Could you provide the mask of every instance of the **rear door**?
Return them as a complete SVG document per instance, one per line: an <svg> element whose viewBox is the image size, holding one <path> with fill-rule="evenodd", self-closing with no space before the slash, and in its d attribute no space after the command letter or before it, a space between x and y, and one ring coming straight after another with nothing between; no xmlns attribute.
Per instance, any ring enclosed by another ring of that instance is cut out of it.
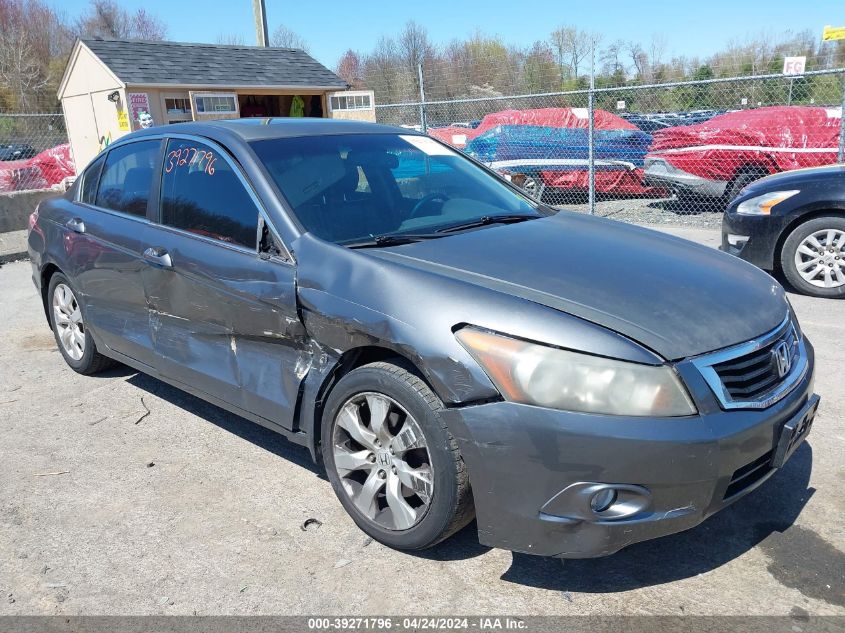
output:
<svg viewBox="0 0 845 633"><path fill-rule="evenodd" d="M296 304L294 264L282 252L259 252L259 234L265 218L258 200L238 166L222 148L210 141L181 137L168 140L162 167L158 224L143 249L147 263L144 279L150 314L150 333L161 373L168 377L290 429L300 382L298 368L308 361Z"/></svg>
<svg viewBox="0 0 845 633"><path fill-rule="evenodd" d="M68 260L66 266L83 297L86 320L99 343L148 365L152 364L153 351L149 334L145 291L141 274L146 267L141 256L141 245L149 228L148 211L154 188L154 176L159 170L163 140L143 140L117 146L93 162L83 174L76 200L67 207L71 212L60 220L64 233L64 255Z"/></svg>

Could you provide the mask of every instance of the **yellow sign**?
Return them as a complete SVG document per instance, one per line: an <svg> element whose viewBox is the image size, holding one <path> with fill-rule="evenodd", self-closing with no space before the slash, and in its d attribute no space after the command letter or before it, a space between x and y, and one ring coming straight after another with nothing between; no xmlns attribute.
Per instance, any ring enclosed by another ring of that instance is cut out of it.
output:
<svg viewBox="0 0 845 633"><path fill-rule="evenodd" d="M822 40L825 41L841 40L845 39L845 27L839 27L825 26L823 30L823 35Z"/></svg>
<svg viewBox="0 0 845 633"><path fill-rule="evenodd" d="M117 112L118 126L120 131L129 131L130 129L128 113L127 111L122 109Z"/></svg>

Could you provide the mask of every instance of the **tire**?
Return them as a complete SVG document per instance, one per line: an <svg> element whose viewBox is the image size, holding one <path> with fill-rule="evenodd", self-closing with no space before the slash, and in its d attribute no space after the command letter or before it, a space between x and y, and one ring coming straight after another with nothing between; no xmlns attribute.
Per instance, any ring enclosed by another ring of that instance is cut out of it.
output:
<svg viewBox="0 0 845 633"><path fill-rule="evenodd" d="M739 172L729 184L723 197L723 207L725 208L739 195L743 188L755 181L768 175L770 173L760 168L746 168Z"/></svg>
<svg viewBox="0 0 845 633"><path fill-rule="evenodd" d="M50 318L50 324L59 350L67 364L76 372L86 375L95 374L114 365L115 361L100 354L92 337L85 324L83 311L76 298L77 293L65 275L57 272L52 275L48 288L47 299L47 306ZM78 317L71 318L67 316L68 310L63 307L64 302L72 312L78 313ZM67 337L63 342L63 332L68 332Z"/></svg>
<svg viewBox="0 0 845 633"><path fill-rule="evenodd" d="M398 358L396 362L378 362L359 367L343 377L330 392L322 417L321 452L330 482L341 503L358 526L370 537L392 548L403 550L418 550L430 547L449 537L471 521L474 515L469 477L455 441L441 416L443 404L411 367ZM372 409L389 412L377 419L387 419L387 424L374 426ZM424 447L420 448L418 439L405 451L402 443L422 432ZM368 504L369 493L376 489L374 501ZM369 462L358 468L350 468L365 459ZM407 476L408 467L413 468L414 477ZM407 512L402 503L412 507L412 513ZM356 421L371 435L363 434ZM385 474L382 483L377 482L379 474ZM359 429L350 435L348 428ZM354 422L350 410L358 416ZM404 476L397 474L397 464ZM410 477L414 486L406 485Z"/></svg>
<svg viewBox="0 0 845 633"><path fill-rule="evenodd" d="M845 216L824 216L814 218L801 224L794 229L785 240L781 249L780 258L781 269L789 283L798 291L813 296L827 298L845 298ZM810 282L799 270L798 261L806 262L805 274L811 274L815 270L819 271ZM829 287L824 286L826 275L824 271L825 267L829 271L830 279L833 285ZM828 236L832 237L832 244L828 244ZM835 277L838 269L839 280ZM799 252L802 245L806 248ZM824 248L819 249L814 244ZM807 249L814 254L808 254Z"/></svg>
<svg viewBox="0 0 845 633"><path fill-rule="evenodd" d="M676 202L675 205L675 213L679 215L696 215L714 210L714 200L697 193L685 190L679 189L675 191Z"/></svg>

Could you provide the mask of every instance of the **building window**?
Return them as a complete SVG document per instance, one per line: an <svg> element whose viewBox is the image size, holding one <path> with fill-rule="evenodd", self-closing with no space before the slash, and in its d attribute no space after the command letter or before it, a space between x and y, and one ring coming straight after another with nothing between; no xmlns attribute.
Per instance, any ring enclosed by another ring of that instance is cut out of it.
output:
<svg viewBox="0 0 845 633"><path fill-rule="evenodd" d="M190 101L186 98L165 98L165 106L167 114L171 116L176 115L190 116L191 112Z"/></svg>
<svg viewBox="0 0 845 633"><path fill-rule="evenodd" d="M371 109L371 98L369 94L348 94L350 95L332 96L330 101L332 110L348 110Z"/></svg>
<svg viewBox="0 0 845 633"><path fill-rule="evenodd" d="M236 95L232 94L220 94L216 95L195 95L196 112L200 114L236 114L238 110Z"/></svg>

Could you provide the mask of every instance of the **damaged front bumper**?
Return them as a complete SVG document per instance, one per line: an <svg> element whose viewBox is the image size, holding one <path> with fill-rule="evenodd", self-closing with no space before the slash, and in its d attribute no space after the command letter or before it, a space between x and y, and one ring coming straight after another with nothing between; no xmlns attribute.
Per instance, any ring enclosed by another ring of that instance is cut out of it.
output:
<svg viewBox="0 0 845 633"><path fill-rule="evenodd" d="M486 545L539 555L567 558L588 558L608 555L634 543L689 529L751 491L771 477L808 434L819 398L813 394L811 370L785 399L766 409L722 411L711 403L698 415L686 418L630 418L572 413L507 402L496 402L447 410L448 421L468 468L474 497L480 541ZM602 488L617 488L617 505L597 514L590 502ZM784 455L782 436L793 433L790 449Z"/></svg>
<svg viewBox="0 0 845 633"><path fill-rule="evenodd" d="M663 158L651 156L645 158L644 167L644 183L649 186L664 187L708 197L721 197L726 192L728 181L712 180L689 173L673 165Z"/></svg>

